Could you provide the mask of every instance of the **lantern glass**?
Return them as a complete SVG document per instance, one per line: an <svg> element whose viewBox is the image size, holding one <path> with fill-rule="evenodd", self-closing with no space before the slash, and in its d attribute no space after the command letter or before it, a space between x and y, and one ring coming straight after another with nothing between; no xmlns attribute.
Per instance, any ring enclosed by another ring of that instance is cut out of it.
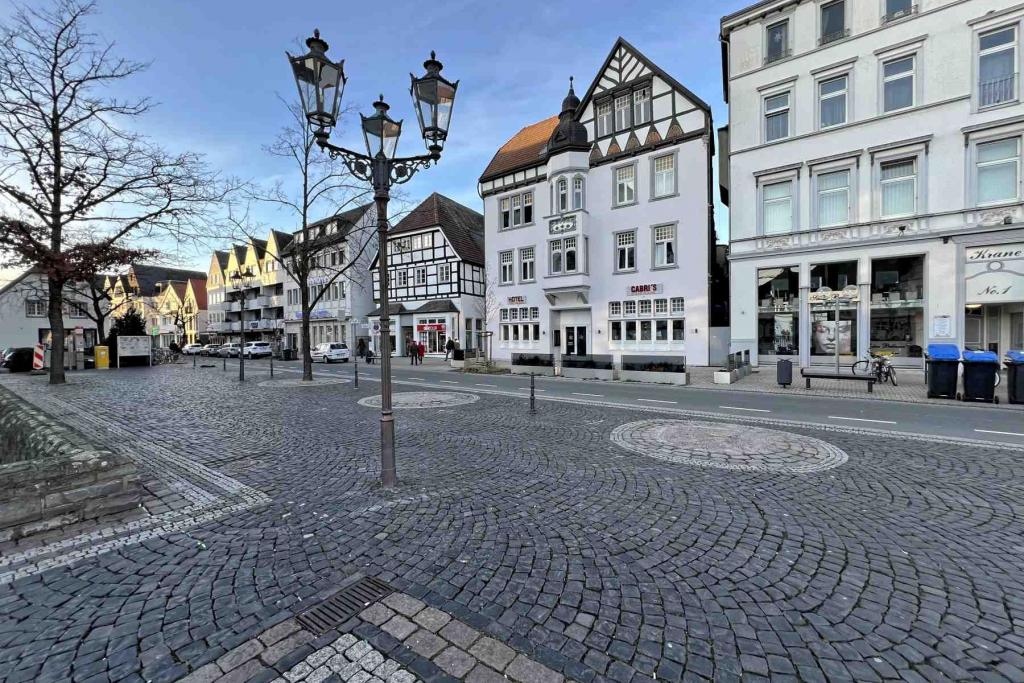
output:
<svg viewBox="0 0 1024 683"><path fill-rule="evenodd" d="M315 32L314 36L308 39L306 43L310 50L308 54L298 57L289 56L300 97L302 107L308 120L317 127L330 128L336 124L346 78L344 74L343 62L333 63L326 56L327 43L319 39L319 33Z"/></svg>
<svg viewBox="0 0 1024 683"><path fill-rule="evenodd" d="M388 105L382 101L374 102L375 114L369 117L362 116L362 126L367 149L369 156L373 157L382 152L387 158L393 158L397 150L398 141L401 134L401 121L396 122L387 115Z"/></svg>
<svg viewBox="0 0 1024 683"><path fill-rule="evenodd" d="M442 65L431 52L431 58L424 63L427 73L421 78L411 77L412 84L411 90L422 135L428 147L443 147L449 127L458 83L451 83L440 75Z"/></svg>

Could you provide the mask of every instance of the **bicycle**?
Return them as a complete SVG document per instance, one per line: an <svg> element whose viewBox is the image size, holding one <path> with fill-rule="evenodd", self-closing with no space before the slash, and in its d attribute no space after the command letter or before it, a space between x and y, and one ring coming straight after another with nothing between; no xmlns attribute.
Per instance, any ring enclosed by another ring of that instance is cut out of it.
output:
<svg viewBox="0 0 1024 683"><path fill-rule="evenodd" d="M166 348L153 349L152 361L153 365L172 364L182 362L182 358L181 354Z"/></svg>
<svg viewBox="0 0 1024 683"><path fill-rule="evenodd" d="M882 384L888 381L895 387L897 385L895 368L891 364L891 354L883 352L872 352L868 351L867 357L852 364L853 375L868 375L873 374L876 378L877 383Z"/></svg>

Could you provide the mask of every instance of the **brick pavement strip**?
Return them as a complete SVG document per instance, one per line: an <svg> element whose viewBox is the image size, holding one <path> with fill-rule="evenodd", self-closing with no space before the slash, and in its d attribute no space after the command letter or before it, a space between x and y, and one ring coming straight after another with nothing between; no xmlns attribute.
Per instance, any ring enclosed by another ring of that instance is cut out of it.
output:
<svg viewBox="0 0 1024 683"><path fill-rule="evenodd" d="M532 417L519 400L483 391L472 405L403 412L397 418L400 487L389 493L376 487L378 413L355 402L376 392L376 384L274 389L235 382L217 370L164 367L74 376L70 385L55 390L33 379L4 382L39 405L67 406L59 418L103 437L114 449L136 450L154 476L164 475L198 510L155 527L96 529L69 544L20 549L23 572L0 584L0 676L10 681L167 680L228 675L216 663L239 647L260 648L231 671L289 681L438 679L467 665L459 651L477 660L465 680L644 680L925 679L1023 680L1023 462L1020 449L765 421L697 417L698 421L751 425L788 434L798 460L803 437L822 440L848 456L831 469L799 472L725 469L649 457L611 442L615 428L649 418L686 422L694 416L578 402L544 402ZM282 625L357 574L377 576L400 591L339 633L301 641L270 667L259 656L299 632ZM512 658L491 668L481 654L487 638L510 649ZM452 618L434 633L415 620L428 607ZM709 442L715 458L729 458L733 437L725 429L720 444ZM398 617L416 629L399 638L383 627ZM430 643L428 662L408 644Z"/></svg>

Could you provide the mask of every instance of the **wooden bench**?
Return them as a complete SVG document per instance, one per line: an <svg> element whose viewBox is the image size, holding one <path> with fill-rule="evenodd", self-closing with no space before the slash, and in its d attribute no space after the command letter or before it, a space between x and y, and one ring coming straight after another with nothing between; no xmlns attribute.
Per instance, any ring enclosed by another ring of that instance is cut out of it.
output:
<svg viewBox="0 0 1024 683"><path fill-rule="evenodd" d="M868 393L873 393L873 385L877 380L875 376L871 375L838 374L830 372L813 371L809 372L805 369L801 369L801 375L805 380L807 389L811 389L811 379L847 380L862 381L867 382Z"/></svg>

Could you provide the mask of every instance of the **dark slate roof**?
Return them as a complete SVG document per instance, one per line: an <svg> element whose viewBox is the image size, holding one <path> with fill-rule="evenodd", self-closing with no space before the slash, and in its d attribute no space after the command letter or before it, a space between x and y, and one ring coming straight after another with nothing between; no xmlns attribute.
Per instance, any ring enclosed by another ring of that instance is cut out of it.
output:
<svg viewBox="0 0 1024 683"><path fill-rule="evenodd" d="M484 219L483 215L444 196L435 192L390 229L389 235L394 235L439 226L458 255L465 261L480 265L485 264L484 249Z"/></svg>
<svg viewBox="0 0 1024 683"><path fill-rule="evenodd" d="M292 234L285 232L276 230L272 230L273 235L277 245L279 254L292 242L293 238Z"/></svg>
<svg viewBox="0 0 1024 683"><path fill-rule="evenodd" d="M457 308L449 299L443 299L439 300L432 300L427 302L418 308L413 311L418 314L423 313L437 313L458 312Z"/></svg>
<svg viewBox="0 0 1024 683"><path fill-rule="evenodd" d="M190 279L206 280L208 275L204 272L172 268L160 265L141 264L132 266L132 271L138 285L140 296L154 296L158 294L156 283L161 282L171 281L178 282L186 282Z"/></svg>
<svg viewBox="0 0 1024 683"><path fill-rule="evenodd" d="M219 266L222 270L226 268L228 264L229 258L229 252L220 250L215 250L214 253L218 261Z"/></svg>
<svg viewBox="0 0 1024 683"><path fill-rule="evenodd" d="M389 313L392 316L407 312L407 310L403 304L399 303L390 303L388 307ZM382 307L379 307L368 313L368 317L379 317L383 311Z"/></svg>
<svg viewBox="0 0 1024 683"><path fill-rule="evenodd" d="M257 239L251 239L251 242L255 249L257 258L262 260L266 252L267 240Z"/></svg>
<svg viewBox="0 0 1024 683"><path fill-rule="evenodd" d="M372 207L373 203L368 203L341 213L321 219L308 225L315 249L321 249L343 241L351 230L363 217L366 212ZM291 254L298 243L296 238L303 232L299 230L292 234L289 241L281 250L281 255ZM335 232L320 235L320 229L327 226L333 222L337 222L339 226Z"/></svg>

